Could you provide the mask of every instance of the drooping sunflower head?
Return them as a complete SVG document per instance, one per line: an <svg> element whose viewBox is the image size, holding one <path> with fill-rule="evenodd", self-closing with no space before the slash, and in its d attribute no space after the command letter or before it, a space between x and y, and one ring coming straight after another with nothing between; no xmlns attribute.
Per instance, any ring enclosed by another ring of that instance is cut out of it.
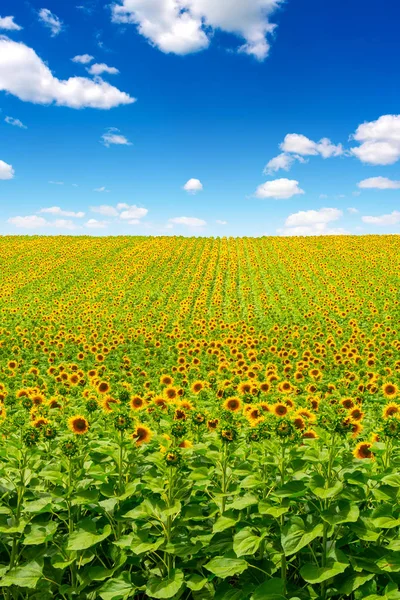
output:
<svg viewBox="0 0 400 600"><path fill-rule="evenodd" d="M139 446L145 443L148 443L151 439L153 434L150 428L143 424L138 424L135 429L131 436L133 440L136 444L136 446Z"/></svg>
<svg viewBox="0 0 400 600"><path fill-rule="evenodd" d="M82 435L87 433L89 429L89 424L87 420L84 416L80 415L76 415L68 418L68 427L74 434L78 435Z"/></svg>
<svg viewBox="0 0 400 600"><path fill-rule="evenodd" d="M317 433L312 429L309 429L304 432L303 433L302 437L308 439L317 439L318 437Z"/></svg>
<svg viewBox="0 0 400 600"><path fill-rule="evenodd" d="M374 460L374 455L372 451L371 450L372 443L368 442L362 442L358 443L353 452L354 457L358 459L369 459Z"/></svg>

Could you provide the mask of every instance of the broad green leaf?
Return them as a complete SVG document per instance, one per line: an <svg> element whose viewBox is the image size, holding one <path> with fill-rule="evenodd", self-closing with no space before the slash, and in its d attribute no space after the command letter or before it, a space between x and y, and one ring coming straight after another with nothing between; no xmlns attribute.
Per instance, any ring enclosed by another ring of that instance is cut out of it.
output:
<svg viewBox="0 0 400 600"><path fill-rule="evenodd" d="M227 506L227 509L230 509L241 510L253 505L257 504L258 500L257 497L251 494L246 494L246 495L236 499L236 500Z"/></svg>
<svg viewBox="0 0 400 600"><path fill-rule="evenodd" d="M68 539L67 548L69 550L76 551L85 550L99 543L108 537L111 533L111 529L110 525L106 525L102 533L97 533L94 525L92 521L88 520L86 522L82 522L77 530L70 534Z"/></svg>
<svg viewBox="0 0 400 600"><path fill-rule="evenodd" d="M389 572L400 572L400 552L389 552L383 557L379 559L376 563L378 567L384 571Z"/></svg>
<svg viewBox="0 0 400 600"><path fill-rule="evenodd" d="M331 525L336 525L341 523L354 522L358 520L360 512L357 505L348 501L339 501L336 505L332 505L329 509L322 512L321 515L323 519Z"/></svg>
<svg viewBox="0 0 400 600"><path fill-rule="evenodd" d="M233 541L233 549L237 557L239 558L242 556L250 555L254 555L257 551L259 547L260 543L263 538L255 535L252 529L247 527L242 529L237 533L235 535Z"/></svg>
<svg viewBox="0 0 400 600"><path fill-rule="evenodd" d="M314 564L309 564L305 565L300 569L300 573L304 580L312 584L317 584L325 581L345 571L349 564L349 562L338 562L333 559L328 559L326 567L318 567Z"/></svg>
<svg viewBox="0 0 400 600"><path fill-rule="evenodd" d="M52 498L51 496L46 496L33 501L24 503L24 511L31 513L37 513L51 512Z"/></svg>
<svg viewBox="0 0 400 600"><path fill-rule="evenodd" d="M307 487L303 481L298 480L294 480L289 482L273 492L274 496L282 498L288 497L289 498L293 498L304 495L307 489Z"/></svg>
<svg viewBox="0 0 400 600"><path fill-rule="evenodd" d="M281 540L282 545L285 555L288 556L297 552L316 538L322 536L323 532L323 524L318 524L314 526L307 524L306 526L300 517L292 517L289 522L283 529Z"/></svg>
<svg viewBox="0 0 400 600"><path fill-rule="evenodd" d="M231 577L240 574L247 569L248 565L246 561L242 559L226 558L220 556L214 558L203 566L208 570L218 577L222 578Z"/></svg>
<svg viewBox="0 0 400 600"><path fill-rule="evenodd" d="M124 600L130 596L132 596L135 589L135 587L131 582L129 578L129 573L125 572L117 578L109 579L98 591L99 596L104 600Z"/></svg>
<svg viewBox="0 0 400 600"><path fill-rule="evenodd" d="M273 578L258 586L252 595L250 600L285 600L283 579Z"/></svg>
<svg viewBox="0 0 400 600"><path fill-rule="evenodd" d="M326 481L321 475L315 474L311 479L309 483L309 487L314 494L319 498L324 499L331 498L335 496L342 491L343 487L342 483L338 481L335 482L333 486L328 486Z"/></svg>
<svg viewBox="0 0 400 600"><path fill-rule="evenodd" d="M261 501L258 505L258 509L260 514L264 514L269 515L277 519L282 515L287 513L290 509L289 507L281 506L274 506L265 501Z"/></svg>
<svg viewBox="0 0 400 600"><path fill-rule="evenodd" d="M399 488L400 486L400 475L392 474L391 475L387 475L383 477L381 481L383 483L392 487Z"/></svg>
<svg viewBox="0 0 400 600"><path fill-rule="evenodd" d="M36 545L41 544L47 542L51 540L58 527L58 523L54 521L51 521L45 524L37 523L33 523L29 526L24 538L23 543L25 545Z"/></svg>
<svg viewBox="0 0 400 600"><path fill-rule="evenodd" d="M182 571L177 569L178 570L172 570L170 576L162 579L158 578L152 578L148 581L146 589L146 594L152 598L163 599L171 598L177 594L184 583L184 575Z"/></svg>
<svg viewBox="0 0 400 600"><path fill-rule="evenodd" d="M187 587L193 591L198 591L204 588L204 587L207 583L207 579L197 574L192 574L186 581L186 583Z"/></svg>
<svg viewBox="0 0 400 600"><path fill-rule="evenodd" d="M25 588L35 589L39 580L42 576L43 565L42 562L36 561L32 561L8 571L0 581L0 587L8 587L14 585Z"/></svg>
<svg viewBox="0 0 400 600"><path fill-rule="evenodd" d="M375 577L374 573L365 573L356 573L352 575L342 582L338 589L339 593L346 596L350 596L352 592L359 588L361 586L368 581L369 581Z"/></svg>
<svg viewBox="0 0 400 600"><path fill-rule="evenodd" d="M232 511L228 511L221 516L216 521L213 526L213 533L217 533L225 530L229 528L234 526L238 521L238 517Z"/></svg>

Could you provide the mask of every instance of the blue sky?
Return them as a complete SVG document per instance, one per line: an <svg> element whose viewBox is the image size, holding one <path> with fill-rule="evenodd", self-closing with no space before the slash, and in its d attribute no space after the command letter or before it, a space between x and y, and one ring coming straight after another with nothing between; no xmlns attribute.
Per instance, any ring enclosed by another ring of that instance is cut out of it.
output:
<svg viewBox="0 0 400 600"><path fill-rule="evenodd" d="M227 0L104 0L2 0L0 11L0 199L0 234L181 235L302 235L332 233L400 233L400 133L398 64L400 45L397 26L400 7L390 0L377 3L370 0L247 0L243 3Z"/></svg>

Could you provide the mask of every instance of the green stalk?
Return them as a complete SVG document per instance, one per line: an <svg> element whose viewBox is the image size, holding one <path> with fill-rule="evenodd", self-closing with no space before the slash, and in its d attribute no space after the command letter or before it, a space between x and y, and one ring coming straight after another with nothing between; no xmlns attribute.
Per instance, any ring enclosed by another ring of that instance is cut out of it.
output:
<svg viewBox="0 0 400 600"><path fill-rule="evenodd" d="M281 558L281 578L283 582L283 594L286 598L287 588L286 584L287 574L287 564L286 557L282 549ZM284 443L282 443L282 449L280 470L281 480L281 485L283 486L285 482L285 452L286 448ZM284 515L280 515L280 524L281 534L282 534L284 523ZM283 498L280 503L283 504Z"/></svg>

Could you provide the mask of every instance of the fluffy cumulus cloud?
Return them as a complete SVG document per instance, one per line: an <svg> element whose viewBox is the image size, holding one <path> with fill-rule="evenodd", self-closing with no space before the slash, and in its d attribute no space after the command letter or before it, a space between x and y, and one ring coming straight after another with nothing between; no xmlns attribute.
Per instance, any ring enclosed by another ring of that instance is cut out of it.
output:
<svg viewBox="0 0 400 600"><path fill-rule="evenodd" d="M280 146L281 150L287 153L292 153L303 156L314 156L319 155L325 158L342 155L344 151L341 144L334 145L329 138L323 138L318 142L313 141L302 134L287 134Z"/></svg>
<svg viewBox="0 0 400 600"><path fill-rule="evenodd" d="M111 145L132 145L131 143L124 135L120 134L119 129L115 128L109 128L101 137L101 141L107 148Z"/></svg>
<svg viewBox="0 0 400 600"><path fill-rule="evenodd" d="M107 217L115 217L121 222L132 225L136 225L141 223L141 219L148 214L148 209L134 205L130 205L125 203L118 203L116 206L106 205L95 206L91 207L91 211Z"/></svg>
<svg viewBox="0 0 400 600"><path fill-rule="evenodd" d="M84 55L77 55L71 59L73 62L83 64L87 64L91 62L94 58L92 55L86 54L82 54Z"/></svg>
<svg viewBox="0 0 400 600"><path fill-rule="evenodd" d="M179 217L168 219L171 224L183 225L194 228L206 226L204 225L208 224L204 220L197 218L192 217L188 217L182 216L184 217Z"/></svg>
<svg viewBox="0 0 400 600"><path fill-rule="evenodd" d="M183 189L189 193L194 194L198 192L203 190L203 185L199 179L192 178L187 181L183 187Z"/></svg>
<svg viewBox="0 0 400 600"><path fill-rule="evenodd" d="M6 123L10 124L10 125L25 129L27 129L27 128L19 119L8 116L4 119Z"/></svg>
<svg viewBox="0 0 400 600"><path fill-rule="evenodd" d="M214 31L219 30L236 35L244 41L238 46L238 51L254 56L257 60L264 60L267 56L270 48L269 39L276 26L270 22L270 17L275 10L283 4L283 0L145 0L120 0L112 5L112 20L117 23L130 23L136 25L139 33L148 39L150 43L166 53L173 53L182 55L203 50L209 46Z"/></svg>
<svg viewBox="0 0 400 600"><path fill-rule="evenodd" d="M101 221L91 218L93 219L89 219L85 224L85 227L92 229L101 229L106 227L107 225L106 221Z"/></svg>
<svg viewBox="0 0 400 600"><path fill-rule="evenodd" d="M341 235L349 233L342 228L329 228L328 224L341 218L344 214L341 210L334 208L322 208L318 210L299 211L288 216L285 222L285 227L277 230L280 235L289 236Z"/></svg>
<svg viewBox="0 0 400 600"><path fill-rule="evenodd" d="M43 8L39 10L38 16L40 20L44 26L50 29L52 37L56 36L61 32L63 25L62 21L54 14L47 8Z"/></svg>
<svg viewBox="0 0 400 600"><path fill-rule="evenodd" d="M378 216L362 216L362 220L364 223L381 226L395 225L400 223L400 211L394 211L389 214L385 214Z"/></svg>
<svg viewBox="0 0 400 600"><path fill-rule="evenodd" d="M267 164L264 169L264 173L269 174L282 170L289 171L294 162L298 160L301 162L306 162L301 156L297 155L291 155L287 153L283 152L270 160Z"/></svg>
<svg viewBox="0 0 400 600"><path fill-rule="evenodd" d="M380 116L376 121L366 122L360 125L350 138L360 143L358 147L351 148L351 153L358 158L362 162L374 165L388 165L393 164L399 160L400 156L400 115L389 115Z"/></svg>
<svg viewBox="0 0 400 600"><path fill-rule="evenodd" d="M94 63L89 69L88 67L88 72L92 75L101 75L104 73L111 74L118 74L119 70L115 67L111 67L104 63Z"/></svg>
<svg viewBox="0 0 400 600"><path fill-rule="evenodd" d="M7 16L5 17L0 17L0 30L17 31L21 30L23 28L17 24L14 20L15 16Z"/></svg>
<svg viewBox="0 0 400 600"><path fill-rule="evenodd" d="M68 217L81 218L85 216L85 213L80 211L79 212L69 211L64 210L57 206L53 206L53 207L46 208L42 208L39 212L40 213L45 213L53 215L65 216Z"/></svg>
<svg viewBox="0 0 400 600"><path fill-rule="evenodd" d="M389 189L400 189L400 181L391 180L385 177L380 176L368 178L358 183L358 187L362 189L382 189L380 190Z"/></svg>
<svg viewBox="0 0 400 600"><path fill-rule="evenodd" d="M61 80L55 77L49 68L35 52L35 51L24 44L13 41L3 36L0 40L0 91L5 91L17 97L21 100L41 104L53 104L78 109L88 107L92 108L107 109L121 105L134 103L135 99L99 78L71 77L66 80Z"/></svg>
<svg viewBox="0 0 400 600"><path fill-rule="evenodd" d="M14 171L13 166L9 164L2 160L0 160L0 180L8 180L13 178L14 176Z"/></svg>
<svg viewBox="0 0 400 600"><path fill-rule="evenodd" d="M44 218L36 215L30 215L28 216L19 216L13 217L8 219L8 223L9 223L19 228L32 229L36 229L44 227L49 224Z"/></svg>
<svg viewBox="0 0 400 600"><path fill-rule="evenodd" d="M299 182L295 180L290 180L286 178L276 179L277 180L268 181L258 187L255 193L256 198L268 199L266 198L277 199L288 199L295 195L304 194L305 192L299 186Z"/></svg>

